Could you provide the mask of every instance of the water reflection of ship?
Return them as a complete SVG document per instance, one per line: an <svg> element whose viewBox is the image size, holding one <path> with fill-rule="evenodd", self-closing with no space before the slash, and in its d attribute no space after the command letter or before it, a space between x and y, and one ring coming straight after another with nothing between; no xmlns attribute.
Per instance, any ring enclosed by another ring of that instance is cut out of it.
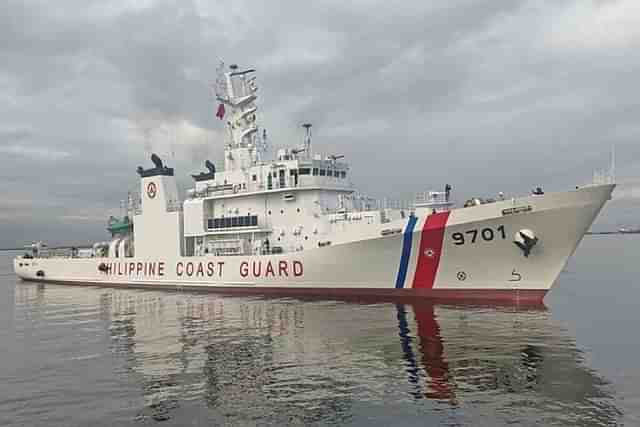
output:
<svg viewBox="0 0 640 427"><path fill-rule="evenodd" d="M535 393L538 401L535 406L549 410L549 419L562 419L583 425L611 425L621 414L612 402L612 396L607 390L607 383L593 371L582 365L582 357L574 342L557 326L553 324L544 306L530 307L525 312L510 312L502 307L490 310L473 310L424 304L411 306L416 324L415 335L408 327L408 307L398 305L397 309L400 340L404 355L409 383L415 386L412 395L416 398L439 399L458 406L459 400L477 393L506 394L525 396ZM512 407L525 410L533 404L530 397L510 401Z"/></svg>
<svg viewBox="0 0 640 427"><path fill-rule="evenodd" d="M503 394L512 396L510 404L525 410L531 405L532 392L538 408L549 405L550 417L579 419L583 425L613 423L620 413L608 400L612 399L604 381L595 373L581 364L581 355L572 340L554 323L542 306L514 313L507 308L470 308L423 304L396 306L397 327L409 386L407 392L414 398L438 399L454 405L479 394ZM273 402L288 402L287 410L292 411L296 393L305 393L304 377L311 372L304 368L310 358L332 350L317 342L323 339L303 338L309 334L332 334L334 339L350 346L356 360L364 352L370 354L370 343L358 349L361 342L373 338L360 336L363 323L349 305L308 305L264 300L248 302L240 299L199 299L188 301L178 310L181 350L174 356L182 360L184 376L191 370L186 365L195 358L187 353L203 351L203 364L197 367L204 375L205 389L203 395L209 406L252 412L244 406L251 401L258 417L265 407L278 407ZM297 421L332 418L337 422L343 419L353 402L349 393L328 394L314 403L319 412L311 417L308 413ZM184 383L184 379L171 381L167 375L146 375L145 391L151 395L159 392L166 397L173 384ZM333 379L326 386L350 388L357 379ZM278 371L298 366L299 378L281 378ZM390 306L366 306L368 315L383 315ZM151 405L173 405L172 399L159 399L155 396ZM393 355L385 352L389 365L394 365ZM344 326L355 317L357 327ZM234 325L235 333L229 333L229 322ZM293 339L278 340L291 335ZM386 340L375 340L380 345ZM597 400L598 411L593 410ZM331 312L329 317L323 307Z"/></svg>
<svg viewBox="0 0 640 427"><path fill-rule="evenodd" d="M544 308L515 311L505 307L465 307L424 304L416 305L364 304L235 298L155 292L99 289L89 291L109 331L112 354L122 361L123 374L140 385L146 404L140 416L161 420L189 405L223 411L239 422L268 418L278 423L280 414L287 414L289 423L346 422L362 398L374 400L407 399L435 400L455 408L475 400L500 410L508 405L511 411L541 411L547 420L569 420L582 425L615 423L619 415L606 381L583 364L581 353L567 333L554 322ZM25 304L65 306L89 304L87 290L48 285L37 288L22 285L15 298Z"/></svg>

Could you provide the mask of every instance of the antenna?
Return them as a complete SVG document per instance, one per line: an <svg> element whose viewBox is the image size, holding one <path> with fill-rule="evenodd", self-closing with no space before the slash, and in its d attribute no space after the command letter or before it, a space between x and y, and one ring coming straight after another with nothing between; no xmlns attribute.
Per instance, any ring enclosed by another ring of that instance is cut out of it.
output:
<svg viewBox="0 0 640 427"><path fill-rule="evenodd" d="M220 61L218 66L216 69L216 77L215 84L211 85L214 93L214 98L219 100L225 98L227 94L226 78L224 74L225 66L224 62Z"/></svg>
<svg viewBox="0 0 640 427"><path fill-rule="evenodd" d="M610 173L609 171L611 182L615 184L616 179L615 178L615 144L612 144L611 151L611 158Z"/></svg>
<svg viewBox="0 0 640 427"><path fill-rule="evenodd" d="M310 150L311 144L311 130L312 124L308 123L306 123L301 126L306 130L305 140L304 142L305 148L308 158L311 158L311 148Z"/></svg>
<svg viewBox="0 0 640 427"><path fill-rule="evenodd" d="M144 136L144 151L145 155L147 155L152 151L151 134L152 130L150 126L145 126L143 130Z"/></svg>

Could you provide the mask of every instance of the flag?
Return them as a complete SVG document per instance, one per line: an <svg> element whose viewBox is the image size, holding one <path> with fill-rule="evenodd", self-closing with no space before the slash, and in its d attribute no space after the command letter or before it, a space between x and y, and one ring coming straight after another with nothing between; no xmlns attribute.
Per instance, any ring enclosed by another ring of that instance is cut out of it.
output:
<svg viewBox="0 0 640 427"><path fill-rule="evenodd" d="M225 114L225 108L223 103L220 103L215 116L222 120Z"/></svg>

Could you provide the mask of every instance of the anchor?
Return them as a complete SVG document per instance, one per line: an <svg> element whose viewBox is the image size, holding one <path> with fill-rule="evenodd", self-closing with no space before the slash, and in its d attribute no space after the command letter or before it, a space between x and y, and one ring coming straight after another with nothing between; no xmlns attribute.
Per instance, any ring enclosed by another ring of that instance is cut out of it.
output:
<svg viewBox="0 0 640 427"><path fill-rule="evenodd" d="M522 229L515 234L513 243L522 250L525 257L528 257L530 253L533 248L537 243L539 239L532 230L528 229Z"/></svg>

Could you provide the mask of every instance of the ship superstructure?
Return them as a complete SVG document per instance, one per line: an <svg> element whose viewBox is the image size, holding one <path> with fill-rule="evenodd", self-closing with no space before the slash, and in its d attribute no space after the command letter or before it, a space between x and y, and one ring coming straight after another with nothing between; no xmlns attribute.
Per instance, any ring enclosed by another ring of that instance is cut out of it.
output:
<svg viewBox="0 0 640 427"><path fill-rule="evenodd" d="M167 248L173 246L172 253L190 256L262 255L295 252L347 241L380 225L407 216L410 211L398 209L373 209L369 199L356 194L349 176L349 166L340 156L314 154L311 147L311 124L304 124L305 136L303 143L298 147L278 149L274 160L265 160L267 132L258 128L254 70L240 70L233 64L229 70L217 79L216 96L220 103L217 116L225 120L227 139L224 150L224 169L218 172L212 162L205 161L206 171L191 175L195 185L187 191L187 199L179 206L172 169L164 166L158 156L154 157L155 168L148 170L140 168L142 200L141 206L134 208L136 254L141 255L154 255L167 252ZM147 238L145 232L155 233L160 225L156 223L148 228L147 210L152 219L164 217L163 224L167 241L158 246L158 238ZM165 194L166 201L148 197L156 194ZM159 204L164 212L155 211ZM179 223L185 224L181 230Z"/></svg>
<svg viewBox="0 0 640 427"><path fill-rule="evenodd" d="M611 193L614 184L588 185L566 193L545 194L540 188L525 197L470 199L463 208L454 208L449 184L440 192L421 193L411 206L389 208L360 195L350 181L351 171L343 156L316 154L312 147L311 124L304 124L304 139L300 145L276 150L274 159L267 159L267 132L257 124L257 89L254 69L241 70L233 64L228 70L220 69L215 92L219 105L216 116L225 122L224 167L219 171L211 161L204 159L205 171L193 174L193 187L187 190L185 200L180 199L174 173L155 153L151 157L153 168L138 167L140 197L130 195L123 218L111 218L108 229L112 240L95 244L89 256L49 257L42 251L15 260L16 273L24 279L62 282L138 286L213 288L249 292L301 292L323 295L354 294L450 297L542 299Z"/></svg>

